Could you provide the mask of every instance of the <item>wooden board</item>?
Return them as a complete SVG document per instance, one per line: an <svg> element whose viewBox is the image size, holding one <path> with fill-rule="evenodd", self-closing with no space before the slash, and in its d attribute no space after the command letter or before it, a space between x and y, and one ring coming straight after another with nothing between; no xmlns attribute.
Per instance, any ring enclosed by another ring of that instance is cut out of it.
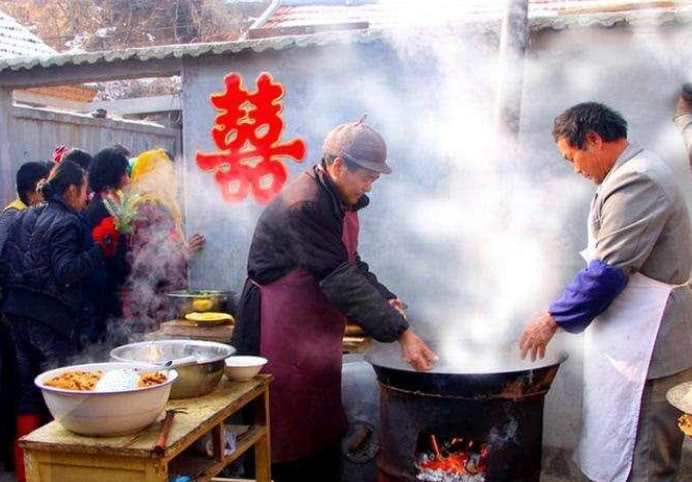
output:
<svg viewBox="0 0 692 482"><path fill-rule="evenodd" d="M230 344L232 339L233 325L201 326L197 326L196 323L186 320L170 320L161 324L160 330L151 333L147 335L147 339L189 339L220 342ZM371 342L371 338L364 335L362 329L356 325L347 325L343 342L343 354L363 353L370 346Z"/></svg>
<svg viewBox="0 0 692 482"><path fill-rule="evenodd" d="M186 320L170 320L172 321L163 322L160 329L151 335L152 338L170 338L191 339L209 341L213 341L230 344L233 332L233 325L226 324L213 326L199 326L194 322Z"/></svg>
<svg viewBox="0 0 692 482"><path fill-rule="evenodd" d="M364 337L365 333L360 326L353 324L348 323L347 325L346 323L345 331L344 335L347 337Z"/></svg>
<svg viewBox="0 0 692 482"><path fill-rule="evenodd" d="M343 349L343 354L353 354L362 353L366 351L372 343L372 339L369 337L353 337L345 336L342 343Z"/></svg>
<svg viewBox="0 0 692 482"><path fill-rule="evenodd" d="M161 457L166 458L173 457L190 445L202 434L210 430L213 425L220 423L228 416L267 389L273 377L269 375L259 375L248 382L232 382L223 378L218 388L209 394L201 397L169 401L165 409L185 408L188 414L176 414L168 439L166 451ZM158 439L163 413L158 421L134 435L101 438L81 436L69 431L54 421L21 438L19 443L23 448L28 449L66 453L93 454L133 457L148 457L157 458L150 452Z"/></svg>

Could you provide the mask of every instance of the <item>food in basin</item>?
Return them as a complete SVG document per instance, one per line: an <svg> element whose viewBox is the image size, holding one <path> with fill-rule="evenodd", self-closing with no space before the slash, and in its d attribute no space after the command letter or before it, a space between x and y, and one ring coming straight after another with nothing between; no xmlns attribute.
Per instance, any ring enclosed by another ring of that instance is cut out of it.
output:
<svg viewBox="0 0 692 482"><path fill-rule="evenodd" d="M163 410L169 398L172 385L178 377L177 370L152 371L151 366L112 362L69 366L47 371L36 377L35 383L41 390L47 406L53 418L67 429L79 434L93 436L114 436L138 431L154 422Z"/></svg>
<svg viewBox="0 0 692 482"><path fill-rule="evenodd" d="M105 372L99 370L95 371L68 371L54 377L44 382L44 386L69 390L82 391L95 391L99 392L138 388L142 388L161 384L167 380L167 376L163 373L159 372L143 372L137 369L131 368L123 368L121 369L116 369Z"/></svg>
<svg viewBox="0 0 692 482"><path fill-rule="evenodd" d="M230 314L217 312L193 312L185 315L186 319L194 322L199 326L210 325L231 324L235 321Z"/></svg>
<svg viewBox="0 0 692 482"><path fill-rule="evenodd" d="M232 355L236 351L232 346L220 343L198 340L154 340L124 345L113 349L110 353L112 359L121 362L159 364L169 362L179 372L179 377L171 390L171 399L178 399L196 397L209 393L217 386L224 373L224 359Z"/></svg>
<svg viewBox="0 0 692 482"><path fill-rule="evenodd" d="M186 314L193 312L227 312L234 313L233 293L225 291L213 290L179 290L167 293L170 300L174 303L176 315L179 319L183 319Z"/></svg>

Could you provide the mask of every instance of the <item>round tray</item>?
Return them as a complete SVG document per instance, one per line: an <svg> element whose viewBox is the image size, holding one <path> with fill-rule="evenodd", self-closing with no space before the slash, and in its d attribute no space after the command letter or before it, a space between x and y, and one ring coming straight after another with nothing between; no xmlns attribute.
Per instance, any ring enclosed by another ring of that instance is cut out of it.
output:
<svg viewBox="0 0 692 482"><path fill-rule="evenodd" d="M688 414L692 414L692 395L687 396L692 392L692 382L685 382L670 388L666 394L666 398L671 405Z"/></svg>

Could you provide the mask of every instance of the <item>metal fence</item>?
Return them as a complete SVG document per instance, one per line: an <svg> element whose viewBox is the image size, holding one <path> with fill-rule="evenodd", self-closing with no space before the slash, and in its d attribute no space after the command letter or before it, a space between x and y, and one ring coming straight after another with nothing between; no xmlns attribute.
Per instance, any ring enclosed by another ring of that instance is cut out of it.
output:
<svg viewBox="0 0 692 482"><path fill-rule="evenodd" d="M52 153L57 145L65 145L82 149L93 154L105 147L118 143L126 147L134 154L150 149L160 147L165 148L174 155L182 152L180 129L159 126L146 122L95 118L90 116L28 107L14 106L12 132L11 158L10 160L12 177L21 164L28 161L44 161L52 159ZM0 197L6 202L15 196L15 192L2 192ZM14 178L7 185L14 186Z"/></svg>

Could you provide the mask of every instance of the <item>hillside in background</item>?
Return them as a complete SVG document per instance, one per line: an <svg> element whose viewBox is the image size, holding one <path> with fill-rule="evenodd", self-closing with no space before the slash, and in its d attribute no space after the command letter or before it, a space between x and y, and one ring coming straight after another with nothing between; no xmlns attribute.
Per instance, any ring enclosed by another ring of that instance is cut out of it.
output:
<svg viewBox="0 0 692 482"><path fill-rule="evenodd" d="M169 44L221 41L237 39L266 8L270 1L230 2L223 0L0 0L0 8L29 28L45 42L60 52L106 50Z"/></svg>
<svg viewBox="0 0 692 482"><path fill-rule="evenodd" d="M111 50L161 45L235 40L241 36L258 16L266 9L270 0L231 2L224 0L0 0L0 9L28 28L45 42L59 52L77 52ZM180 78L126 80L99 83L93 86L98 92L95 100L113 100L146 96L176 94L180 89Z"/></svg>

